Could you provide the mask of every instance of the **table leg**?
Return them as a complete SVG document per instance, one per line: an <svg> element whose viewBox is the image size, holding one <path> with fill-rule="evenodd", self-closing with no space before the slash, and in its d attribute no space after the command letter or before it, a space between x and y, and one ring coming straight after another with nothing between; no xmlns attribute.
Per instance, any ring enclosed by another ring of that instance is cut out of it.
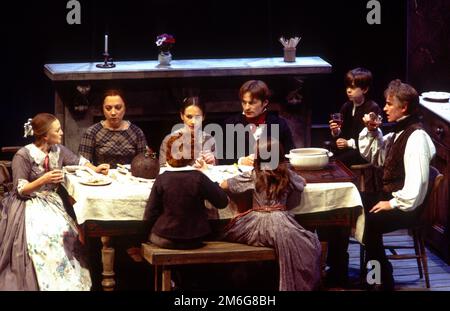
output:
<svg viewBox="0 0 450 311"><path fill-rule="evenodd" d="M163 266L162 277L162 291L171 291L171 272L170 267L166 266Z"/></svg>
<svg viewBox="0 0 450 311"><path fill-rule="evenodd" d="M113 269L114 267L114 259L115 251L113 247L111 247L110 243L111 237L107 236L102 236L101 239L103 247L102 248L102 258L103 270L102 274L103 278L102 282L103 290L106 291L113 291L115 286L115 282L114 278L115 274Z"/></svg>
<svg viewBox="0 0 450 311"><path fill-rule="evenodd" d="M155 265L154 268L154 291L156 292L161 291L161 275L160 277L161 271L161 267L157 265Z"/></svg>

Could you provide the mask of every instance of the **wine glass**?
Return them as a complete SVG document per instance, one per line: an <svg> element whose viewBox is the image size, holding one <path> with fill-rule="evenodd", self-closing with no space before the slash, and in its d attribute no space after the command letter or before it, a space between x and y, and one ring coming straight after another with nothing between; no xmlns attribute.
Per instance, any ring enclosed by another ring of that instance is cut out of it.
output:
<svg viewBox="0 0 450 311"><path fill-rule="evenodd" d="M340 113L332 113L330 116L332 121L338 125L339 127L341 126L343 121L342 116L342 114Z"/></svg>
<svg viewBox="0 0 450 311"><path fill-rule="evenodd" d="M372 112L371 111L368 115L369 119L370 122L377 125L381 124L383 119L381 115L377 115L376 113Z"/></svg>

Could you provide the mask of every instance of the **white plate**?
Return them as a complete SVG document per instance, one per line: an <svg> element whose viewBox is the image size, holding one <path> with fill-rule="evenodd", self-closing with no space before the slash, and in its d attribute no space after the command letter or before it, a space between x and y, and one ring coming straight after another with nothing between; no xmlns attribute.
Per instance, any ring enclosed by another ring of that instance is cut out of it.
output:
<svg viewBox="0 0 450 311"><path fill-rule="evenodd" d="M427 99L437 101L442 101L444 102L449 100L450 98L450 93L448 92L443 92L431 91L429 92L425 92L421 94L425 99Z"/></svg>
<svg viewBox="0 0 450 311"><path fill-rule="evenodd" d="M104 180L95 180L94 182L87 180L80 180L79 183L84 185L93 186L103 186L111 184L113 182L110 180L106 180L106 179Z"/></svg>

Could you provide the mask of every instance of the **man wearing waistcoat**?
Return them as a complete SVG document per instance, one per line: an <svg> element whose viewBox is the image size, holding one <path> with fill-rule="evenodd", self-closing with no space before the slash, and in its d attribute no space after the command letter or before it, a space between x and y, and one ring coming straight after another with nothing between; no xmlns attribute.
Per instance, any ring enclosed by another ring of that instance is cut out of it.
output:
<svg viewBox="0 0 450 311"><path fill-rule="evenodd" d="M384 108L388 122L395 122L393 132L383 136L377 121L371 121L368 115L363 118L366 126L359 135L359 149L362 156L370 162L383 168L383 175L382 180L383 190L379 193L364 195L363 200L365 215L364 241L367 261L376 260L380 263L381 273L381 283L368 289L394 290L394 283L392 266L387 259L383 245L382 234L389 232L410 227L417 223L421 207L427 192L430 162L436 151L434 146L429 136L422 128L418 115L418 95L416 90L411 86L398 80L392 80L384 93L386 100Z"/></svg>

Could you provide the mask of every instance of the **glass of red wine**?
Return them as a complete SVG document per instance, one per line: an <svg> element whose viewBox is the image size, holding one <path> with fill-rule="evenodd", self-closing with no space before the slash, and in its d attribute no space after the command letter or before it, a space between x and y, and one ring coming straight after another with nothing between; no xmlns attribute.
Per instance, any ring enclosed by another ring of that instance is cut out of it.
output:
<svg viewBox="0 0 450 311"><path fill-rule="evenodd" d="M330 116L332 121L338 125L339 126L341 126L343 121L342 116L342 114L340 113L332 113Z"/></svg>

